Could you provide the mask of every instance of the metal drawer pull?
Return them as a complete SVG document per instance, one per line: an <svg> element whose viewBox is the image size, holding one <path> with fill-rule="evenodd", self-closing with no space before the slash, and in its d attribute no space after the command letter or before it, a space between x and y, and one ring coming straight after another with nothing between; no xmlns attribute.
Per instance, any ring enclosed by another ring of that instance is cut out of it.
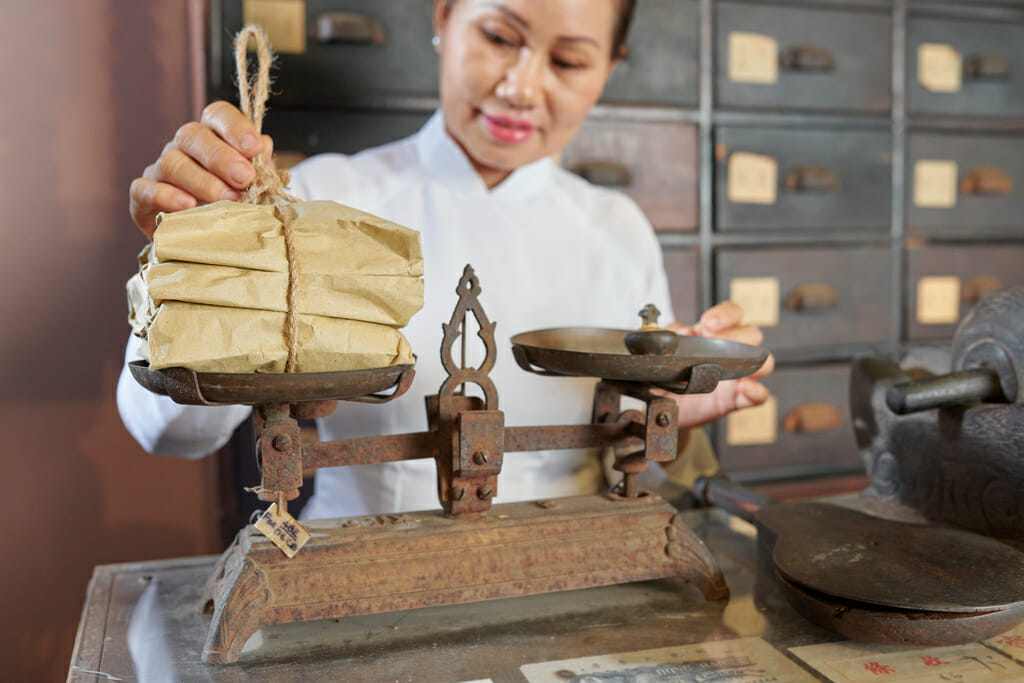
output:
<svg viewBox="0 0 1024 683"><path fill-rule="evenodd" d="M960 183L960 193L967 195L1006 195L1012 193L1014 184L1012 178L1005 172L997 167L985 166L974 169L965 175Z"/></svg>
<svg viewBox="0 0 1024 683"><path fill-rule="evenodd" d="M1010 66L1008 60L998 55L985 54L974 56L967 60L964 66L964 73L968 78L976 80L995 80L1004 81L1010 79Z"/></svg>
<svg viewBox="0 0 1024 683"><path fill-rule="evenodd" d="M962 297L964 301L970 304L977 303L984 295L1004 289L1005 285L1001 279L995 276L987 275L983 275L972 279L964 285Z"/></svg>
<svg viewBox="0 0 1024 683"><path fill-rule="evenodd" d="M828 403L809 403L797 406L788 412L783 419L783 427L785 431L792 433L816 433L828 431L840 428L843 423L842 417L836 407Z"/></svg>
<svg viewBox="0 0 1024 683"><path fill-rule="evenodd" d="M313 37L321 43L336 43L366 45L376 45L383 44L386 40L386 35L383 28L379 22L365 15L345 12L332 12L319 15L314 25Z"/></svg>
<svg viewBox="0 0 1024 683"><path fill-rule="evenodd" d="M835 67L835 61L831 53L826 49L816 46L803 45L805 46L795 46L787 48L780 56L779 62L781 67L793 71L823 72L834 71Z"/></svg>
<svg viewBox="0 0 1024 683"><path fill-rule="evenodd" d="M818 166L801 166L787 173L784 180L784 186L786 190L796 192L831 192L837 190L840 186L840 179L837 173L829 169Z"/></svg>
<svg viewBox="0 0 1024 683"><path fill-rule="evenodd" d="M829 285L822 283L806 283L796 287L787 294L785 301L785 309L792 311L812 311L836 309L839 305L839 296L835 289Z"/></svg>
<svg viewBox="0 0 1024 683"><path fill-rule="evenodd" d="M581 162L572 167L572 172L598 186L621 188L628 187L632 182L632 176L628 168L618 163L604 160L590 160Z"/></svg>

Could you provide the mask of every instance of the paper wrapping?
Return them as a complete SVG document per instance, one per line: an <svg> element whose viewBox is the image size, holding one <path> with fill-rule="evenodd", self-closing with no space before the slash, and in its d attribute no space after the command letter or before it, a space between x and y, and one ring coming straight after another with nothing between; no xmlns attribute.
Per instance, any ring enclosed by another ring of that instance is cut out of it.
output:
<svg viewBox="0 0 1024 683"><path fill-rule="evenodd" d="M146 339L143 350L153 369L181 366L200 372L283 372L288 354L285 332L289 273L282 225L271 206L221 202L158 217L153 243L140 253L140 271L127 282L130 321L136 334ZM331 201L297 202L286 209L293 212L293 245L298 274L295 305L298 316L296 372L344 371L413 363L412 349L399 330L423 304L423 264L418 232Z"/></svg>
<svg viewBox="0 0 1024 683"><path fill-rule="evenodd" d="M148 332L150 366L155 369L182 366L201 372L245 373L254 372L284 373L288 352L284 335L285 313L174 302L163 302ZM407 340L397 329L384 325L320 316L299 315L296 372L320 372L365 369L413 363L412 350Z"/></svg>

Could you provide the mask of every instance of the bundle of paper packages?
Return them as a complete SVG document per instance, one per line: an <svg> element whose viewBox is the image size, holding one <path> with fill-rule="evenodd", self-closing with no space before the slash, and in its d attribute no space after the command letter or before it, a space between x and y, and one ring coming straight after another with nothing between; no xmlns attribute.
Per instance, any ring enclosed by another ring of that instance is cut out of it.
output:
<svg viewBox="0 0 1024 683"><path fill-rule="evenodd" d="M273 205L221 202L160 216L153 241L140 255L140 270L127 284L133 331L144 339L143 352L153 369L181 366L200 372L284 372L289 351L287 325L289 269L283 225ZM295 372L318 372L366 369L414 362L410 345L399 329L423 306L423 264L418 232L334 202L310 201L290 203L295 315Z"/></svg>

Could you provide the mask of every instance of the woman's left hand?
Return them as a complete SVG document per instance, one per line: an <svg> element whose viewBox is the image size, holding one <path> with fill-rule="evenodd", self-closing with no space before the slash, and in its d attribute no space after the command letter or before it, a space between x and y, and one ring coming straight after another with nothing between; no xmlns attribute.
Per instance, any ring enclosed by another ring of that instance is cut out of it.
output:
<svg viewBox="0 0 1024 683"><path fill-rule="evenodd" d="M759 370L752 375L735 380L721 381L714 391L708 394L672 395L680 406L679 421L680 429L700 426L726 415L734 410L759 405L769 398L770 392L758 379L767 375L774 369L774 357L770 355ZM670 324L666 327L678 334L725 339L755 346L759 345L763 338L762 331L756 325L742 324L743 310L736 302L726 301L707 310L693 327L675 323Z"/></svg>

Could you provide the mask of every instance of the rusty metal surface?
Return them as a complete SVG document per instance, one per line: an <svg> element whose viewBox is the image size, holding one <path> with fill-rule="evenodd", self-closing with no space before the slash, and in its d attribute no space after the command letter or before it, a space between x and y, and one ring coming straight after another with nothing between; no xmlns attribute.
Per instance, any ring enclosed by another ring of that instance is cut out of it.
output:
<svg viewBox="0 0 1024 683"><path fill-rule="evenodd" d="M631 355L625 345L625 337L630 331L596 328L552 328L518 334L512 337L513 353L520 367L539 374L597 377L607 380L663 385L678 385L684 388L698 366L716 366L721 369L714 380L734 379L752 374L764 363L768 354L764 349L724 340L682 336L674 353L670 355ZM701 388L707 392L715 386L707 386ZM693 388L687 393L697 393Z"/></svg>
<svg viewBox="0 0 1024 683"><path fill-rule="evenodd" d="M1024 607L1024 554L998 541L969 532L927 524L914 524L871 516L858 511L824 503L790 502L767 505L757 512L756 522L777 534L773 557L778 571L794 584L829 595L839 601L926 612L973 613Z"/></svg>
<svg viewBox="0 0 1024 683"><path fill-rule="evenodd" d="M299 554L289 560L269 541L250 528L243 529L223 558L206 596L213 601L213 615L203 655L205 663L235 662L248 637L265 625L375 613L580 588L672 576L686 577L711 600L727 598L728 590L716 561L700 539L679 518L676 509L653 494L629 500L617 497L583 496L533 503L512 503L496 507L489 516L453 518L436 511L305 522L312 538Z"/></svg>
<svg viewBox="0 0 1024 683"><path fill-rule="evenodd" d="M1006 632L1024 620L1024 602L1008 608L979 612L956 613L915 610L882 609L877 606L864 606L806 589L777 574L775 578L782 594L801 615L821 627L856 641L919 646L948 646L989 639Z"/></svg>
<svg viewBox="0 0 1024 683"><path fill-rule="evenodd" d="M291 403L331 399L350 400L358 398L380 401L396 398L411 385L414 365L399 365L374 369L315 373L197 373L186 368L150 369L145 361L134 361L128 364L133 377L150 391L168 396L178 403L198 405L221 404L256 405L266 403ZM395 386L397 392L384 396L372 396Z"/></svg>

